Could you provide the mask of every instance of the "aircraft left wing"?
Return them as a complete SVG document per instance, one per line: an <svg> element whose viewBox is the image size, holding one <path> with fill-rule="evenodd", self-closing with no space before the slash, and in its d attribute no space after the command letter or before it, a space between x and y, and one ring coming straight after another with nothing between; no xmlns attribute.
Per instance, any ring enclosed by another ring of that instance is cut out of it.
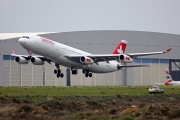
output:
<svg viewBox="0 0 180 120"><path fill-rule="evenodd" d="M135 53L119 54L96 54L84 55L84 57L87 57L92 59L95 63L97 62L104 61L108 62L110 60L114 60L128 62L126 63L130 62L129 63L133 61L133 58L136 58L140 56L145 56L149 55L162 54L170 52L172 48L168 48L167 50L158 52L153 52L139 53ZM71 59L76 58L76 59L79 58L83 57L83 55L79 55L80 54L76 55L63 55L66 57Z"/></svg>
<svg viewBox="0 0 180 120"><path fill-rule="evenodd" d="M167 50L158 52L153 52L139 53L127 53L127 55L128 55L132 58L136 58L140 56L154 55L157 54L162 54L170 52L172 49L173 48L168 48Z"/></svg>
<svg viewBox="0 0 180 120"><path fill-rule="evenodd" d="M111 60L115 60L119 61L119 58L120 54L96 54L94 55L65 55L66 58L73 60L73 59L77 61L76 62L80 60L78 59L82 59L82 58L86 60L89 59L91 59L91 62L93 59L94 63L97 63L103 61L109 62Z"/></svg>

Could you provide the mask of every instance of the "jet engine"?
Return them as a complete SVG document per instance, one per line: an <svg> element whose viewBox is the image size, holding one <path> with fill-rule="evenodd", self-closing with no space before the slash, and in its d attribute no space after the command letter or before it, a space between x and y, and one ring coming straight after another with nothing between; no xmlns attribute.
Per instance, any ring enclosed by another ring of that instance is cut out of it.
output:
<svg viewBox="0 0 180 120"><path fill-rule="evenodd" d="M122 53L119 57L120 61L127 63L132 63L133 61L133 60L130 56L123 54Z"/></svg>
<svg viewBox="0 0 180 120"><path fill-rule="evenodd" d="M15 59L16 62L20 64L28 64L28 60L26 58L18 56L16 56Z"/></svg>
<svg viewBox="0 0 180 120"><path fill-rule="evenodd" d="M94 63L94 59L93 61L90 57L83 56L81 57L80 58L80 62L86 64L93 64Z"/></svg>
<svg viewBox="0 0 180 120"><path fill-rule="evenodd" d="M33 57L32 56L31 61L34 65L43 65L44 63L44 61L39 58L35 57Z"/></svg>

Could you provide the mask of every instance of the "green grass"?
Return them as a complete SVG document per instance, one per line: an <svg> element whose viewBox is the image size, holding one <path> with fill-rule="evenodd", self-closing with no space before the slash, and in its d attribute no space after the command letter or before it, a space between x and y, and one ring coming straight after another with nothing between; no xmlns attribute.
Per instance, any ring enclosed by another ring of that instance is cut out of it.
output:
<svg viewBox="0 0 180 120"><path fill-rule="evenodd" d="M152 87L150 86L78 86L64 87L46 86L40 86L38 87L0 87L0 96L35 96L39 95L46 96L84 96L113 96L122 95L122 96L126 95L130 96L143 95L150 95L148 92L148 88ZM162 86L162 87L165 91L164 95L165 94L180 94L180 86Z"/></svg>

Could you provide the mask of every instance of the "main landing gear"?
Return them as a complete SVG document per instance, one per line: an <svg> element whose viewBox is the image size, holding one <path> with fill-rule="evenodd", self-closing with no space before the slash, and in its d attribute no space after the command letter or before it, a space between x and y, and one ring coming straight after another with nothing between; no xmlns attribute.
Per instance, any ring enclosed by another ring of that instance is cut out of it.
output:
<svg viewBox="0 0 180 120"><path fill-rule="evenodd" d="M76 68L71 68L72 75L77 75L78 72Z"/></svg>
<svg viewBox="0 0 180 120"><path fill-rule="evenodd" d="M54 74L56 74L57 78L61 77L62 78L65 76L63 75L65 74L61 73L60 67L59 69L59 64L55 64L55 65L57 69L54 70Z"/></svg>
<svg viewBox="0 0 180 120"><path fill-rule="evenodd" d="M83 74L85 74L85 77L92 77L92 73L89 72L89 69L82 69Z"/></svg>

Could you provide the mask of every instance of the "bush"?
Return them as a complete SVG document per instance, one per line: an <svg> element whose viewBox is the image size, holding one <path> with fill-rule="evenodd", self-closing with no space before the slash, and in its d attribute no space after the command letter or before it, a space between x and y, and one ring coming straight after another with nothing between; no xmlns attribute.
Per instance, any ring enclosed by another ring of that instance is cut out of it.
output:
<svg viewBox="0 0 180 120"><path fill-rule="evenodd" d="M94 101L87 101L86 103L92 106L99 104L98 103Z"/></svg>
<svg viewBox="0 0 180 120"><path fill-rule="evenodd" d="M19 111L30 112L34 109L33 108L27 105L22 106L19 110Z"/></svg>
<svg viewBox="0 0 180 120"><path fill-rule="evenodd" d="M48 111L48 107L46 105L42 105L42 109L43 108Z"/></svg>
<svg viewBox="0 0 180 120"><path fill-rule="evenodd" d="M87 101L86 104L88 104L90 109L98 109L102 107L102 105L95 101Z"/></svg>
<svg viewBox="0 0 180 120"><path fill-rule="evenodd" d="M169 115L168 114L168 110L170 109L166 106L164 106L160 108L161 113L165 116Z"/></svg>
<svg viewBox="0 0 180 120"><path fill-rule="evenodd" d="M117 94L116 96L117 98L121 98L123 97L119 94Z"/></svg>
<svg viewBox="0 0 180 120"><path fill-rule="evenodd" d="M101 91L100 94L105 94L105 92L103 91Z"/></svg>
<svg viewBox="0 0 180 120"><path fill-rule="evenodd" d="M112 108L109 112L109 114L116 114L118 110L114 108Z"/></svg>
<svg viewBox="0 0 180 120"><path fill-rule="evenodd" d="M14 103L18 103L18 104L22 102L17 98L13 98L12 101Z"/></svg>
<svg viewBox="0 0 180 120"><path fill-rule="evenodd" d="M178 109L174 109L169 112L168 113L168 118L173 119L171 118L176 118L180 117L180 110Z"/></svg>
<svg viewBox="0 0 180 120"><path fill-rule="evenodd" d="M25 99L22 101L25 103L31 103L29 100Z"/></svg>
<svg viewBox="0 0 180 120"><path fill-rule="evenodd" d="M141 103L137 106L140 108L143 108L145 105L145 103Z"/></svg>
<svg viewBox="0 0 180 120"><path fill-rule="evenodd" d="M134 118L132 116L128 115L127 115L122 119L125 120L134 120Z"/></svg>
<svg viewBox="0 0 180 120"><path fill-rule="evenodd" d="M78 105L73 101L71 102L66 105L67 109L72 110L81 110L81 106Z"/></svg>

